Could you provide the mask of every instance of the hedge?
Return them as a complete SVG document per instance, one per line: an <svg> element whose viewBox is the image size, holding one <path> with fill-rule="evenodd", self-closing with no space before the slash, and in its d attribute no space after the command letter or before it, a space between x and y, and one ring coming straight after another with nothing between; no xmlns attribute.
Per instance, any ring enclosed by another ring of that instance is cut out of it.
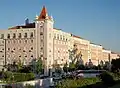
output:
<svg viewBox="0 0 120 88"><path fill-rule="evenodd" d="M35 77L36 76L32 73L18 73L14 72L16 73L8 72L3 73L5 74L5 76L3 80L7 82L19 82L33 80Z"/></svg>
<svg viewBox="0 0 120 88"><path fill-rule="evenodd" d="M66 79L56 85L56 88L76 88L85 86L97 83L98 82L100 82L99 78L95 77L97 78L88 78L74 79Z"/></svg>

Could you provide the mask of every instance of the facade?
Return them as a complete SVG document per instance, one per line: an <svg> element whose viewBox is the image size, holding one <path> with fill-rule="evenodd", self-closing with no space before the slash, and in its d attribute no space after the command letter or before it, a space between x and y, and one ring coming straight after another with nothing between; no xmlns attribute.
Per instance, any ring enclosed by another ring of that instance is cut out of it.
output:
<svg viewBox="0 0 120 88"><path fill-rule="evenodd" d="M114 59L119 58L119 55L117 53L113 52L111 52L110 56L111 60Z"/></svg>
<svg viewBox="0 0 120 88"><path fill-rule="evenodd" d="M76 47L78 50L78 54L80 52L82 55L82 59L84 64L87 64L85 63L89 61L90 54L89 53L89 47L90 49L89 44L90 46L90 41L84 39L80 37L74 35L73 34L72 39L74 42L73 41L73 46L77 46Z"/></svg>
<svg viewBox="0 0 120 88"><path fill-rule="evenodd" d="M92 62L94 65L98 65L99 63L99 59L100 61L103 57L102 56L103 53L102 52L102 46L100 45L95 44L91 43L90 46L90 55L91 57L90 58Z"/></svg>
<svg viewBox="0 0 120 88"><path fill-rule="evenodd" d="M1 70L3 66L8 64L12 64L14 62L18 62L20 61L24 63L24 65L28 65L31 64L32 61L41 58L43 62L45 70L44 71L47 76L49 69L51 69L58 65L61 67L63 67L67 62L69 65L69 57L70 55L69 50L72 50L75 45L80 53L81 53L83 62L85 62L82 64L86 64L90 60L92 61L94 65L98 65L101 60L105 61L109 61L111 51L107 50L104 50L101 45L91 44L89 40L84 39L78 36L76 36L70 33L65 32L60 29L58 29L54 28L54 21L52 17L53 16L49 16L45 7L44 6L39 16L36 16L36 18L34 22L32 23L30 23L28 19L26 19L25 24L26 25L23 25L12 27L7 30L0 30L0 68Z"/></svg>
<svg viewBox="0 0 120 88"><path fill-rule="evenodd" d="M110 58L111 50L107 50L103 48L102 53L104 54L102 56L103 58L99 60L101 61L105 63L105 62L109 62L110 60Z"/></svg>

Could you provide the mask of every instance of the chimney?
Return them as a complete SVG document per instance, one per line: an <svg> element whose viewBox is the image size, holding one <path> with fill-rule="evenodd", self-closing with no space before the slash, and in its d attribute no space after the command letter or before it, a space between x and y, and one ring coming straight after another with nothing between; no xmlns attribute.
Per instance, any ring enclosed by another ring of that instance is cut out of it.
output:
<svg viewBox="0 0 120 88"><path fill-rule="evenodd" d="M25 25L28 25L29 23L29 21L28 17L25 21Z"/></svg>

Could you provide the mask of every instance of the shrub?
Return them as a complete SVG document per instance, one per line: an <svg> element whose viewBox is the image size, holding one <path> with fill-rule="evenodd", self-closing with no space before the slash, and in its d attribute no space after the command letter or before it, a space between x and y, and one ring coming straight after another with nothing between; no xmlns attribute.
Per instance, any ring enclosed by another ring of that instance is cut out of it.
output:
<svg viewBox="0 0 120 88"><path fill-rule="evenodd" d="M16 82L27 81L31 80L35 78L35 75L32 73L15 73L9 72L5 72L5 76L3 80L9 82L14 82L12 81Z"/></svg>
<svg viewBox="0 0 120 88"><path fill-rule="evenodd" d="M99 78L83 78L79 79L66 79L61 82L57 84L56 88L77 88L90 85L93 84L97 84L95 83L100 82Z"/></svg>
<svg viewBox="0 0 120 88"><path fill-rule="evenodd" d="M114 84L115 82L112 76L109 72L104 72L102 73L101 73L99 77L100 77L100 78L104 84L109 86L110 84L110 86Z"/></svg>

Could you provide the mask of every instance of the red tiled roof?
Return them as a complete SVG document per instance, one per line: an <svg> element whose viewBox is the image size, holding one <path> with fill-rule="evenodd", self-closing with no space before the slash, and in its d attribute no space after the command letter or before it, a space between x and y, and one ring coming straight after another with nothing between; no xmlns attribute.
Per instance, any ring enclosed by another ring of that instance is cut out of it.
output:
<svg viewBox="0 0 120 88"><path fill-rule="evenodd" d="M37 20L45 19L47 15L47 10L45 6L43 6L42 10L40 14L40 15Z"/></svg>

